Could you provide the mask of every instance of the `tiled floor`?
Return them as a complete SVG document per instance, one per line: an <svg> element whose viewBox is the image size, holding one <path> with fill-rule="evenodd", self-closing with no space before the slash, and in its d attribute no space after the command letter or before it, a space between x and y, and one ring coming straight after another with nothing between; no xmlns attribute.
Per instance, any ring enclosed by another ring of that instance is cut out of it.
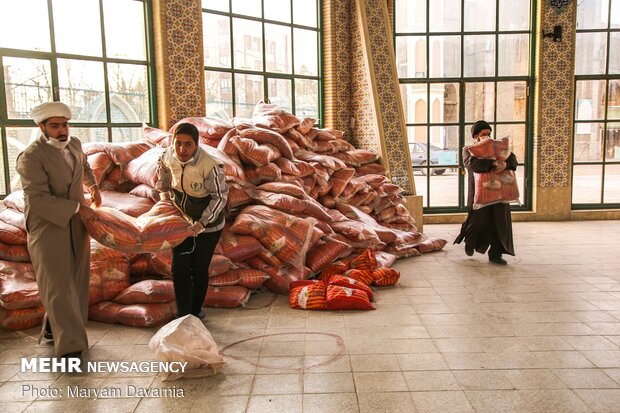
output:
<svg viewBox="0 0 620 413"><path fill-rule="evenodd" d="M227 363L223 373L209 378L161 383L160 378L145 374L91 374L83 376L19 372L19 357L51 354L49 346L35 344L36 330L0 333L0 411L16 411L201 412L475 412L620 412L620 221L595 221L591 222L521 223L514 224L517 258L508 257L509 265L503 268L488 263L485 256L466 257L462 246L447 245L444 251L397 262L395 268L402 272L398 286L376 290L376 312L313 312L288 309L288 298L264 293L253 296L248 308L228 310L207 309L206 325L226 355ZM144 360L152 357L147 342L156 331L94 323L89 325L90 360ZM49 399L22 394L22 385L63 388L72 383L80 383L82 387L103 388L128 384L157 388L175 386L184 390L185 398ZM460 227L456 225L427 225L427 234L453 240Z"/></svg>

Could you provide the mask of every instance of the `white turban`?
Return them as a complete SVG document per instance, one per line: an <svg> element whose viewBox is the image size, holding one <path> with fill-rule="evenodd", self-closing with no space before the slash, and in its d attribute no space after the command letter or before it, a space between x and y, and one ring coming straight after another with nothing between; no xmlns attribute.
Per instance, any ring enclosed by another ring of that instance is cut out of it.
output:
<svg viewBox="0 0 620 413"><path fill-rule="evenodd" d="M63 117L67 119L67 120L71 119L71 111L69 107L63 103L59 102L46 102L35 107L32 111L32 117L35 123L38 124L52 117Z"/></svg>

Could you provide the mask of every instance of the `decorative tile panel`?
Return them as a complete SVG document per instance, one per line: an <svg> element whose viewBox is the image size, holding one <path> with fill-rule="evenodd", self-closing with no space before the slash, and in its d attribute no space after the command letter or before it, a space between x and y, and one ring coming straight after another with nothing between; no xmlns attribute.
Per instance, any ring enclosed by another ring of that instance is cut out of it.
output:
<svg viewBox="0 0 620 413"><path fill-rule="evenodd" d="M572 158L573 107L574 93L574 66L576 14L576 2L572 1L560 12L546 1L537 3L540 8L539 21L541 22L539 31L552 32L555 25L560 25L564 28L562 42L555 42L550 38L538 37L537 61L538 65L539 93L536 105L537 124L534 150L537 155L537 184L541 187L569 187Z"/></svg>
<svg viewBox="0 0 620 413"><path fill-rule="evenodd" d="M324 95L324 126L344 131L347 138L351 136L350 124L351 114L351 79L350 75L351 67L350 37L351 23L349 2L344 0L323 0L323 46L324 68L323 75Z"/></svg>
<svg viewBox="0 0 620 413"><path fill-rule="evenodd" d="M202 36L202 12L200 0L160 0L154 2L155 18L161 20L156 25L156 35L161 43L156 57L158 69L164 68L163 73L158 75L158 102L160 121L160 127L168 129L177 121L185 117L205 115L205 99L204 86Z"/></svg>
<svg viewBox="0 0 620 413"><path fill-rule="evenodd" d="M367 145L371 139L376 146L380 146L384 161L393 182L401 187L408 193L415 193L407 148L405 126L392 41L388 10L385 0L356 0L355 22L366 26L352 29L354 43L352 50L359 55L357 49L365 46L369 48L366 53L362 52L366 73L362 73L359 65L353 72L354 113L357 120L356 105L366 105L366 98L375 116L370 121L374 124L372 129L367 129L362 138L358 133L356 124L355 138ZM366 77L365 92L355 86L364 84L360 77ZM371 111L362 106L362 112L366 118ZM361 127L365 126L366 120L364 118ZM372 133L378 129L379 135ZM382 138L384 142L376 142ZM358 96L358 92L363 96Z"/></svg>
<svg viewBox="0 0 620 413"><path fill-rule="evenodd" d="M351 25L350 38L351 60L351 70L350 74L351 90L351 109L354 120L352 143L358 148L369 149L381 153L380 143L371 96L370 71L365 53L365 47L362 38L361 28L357 17L357 9L356 2L352 0L350 13Z"/></svg>

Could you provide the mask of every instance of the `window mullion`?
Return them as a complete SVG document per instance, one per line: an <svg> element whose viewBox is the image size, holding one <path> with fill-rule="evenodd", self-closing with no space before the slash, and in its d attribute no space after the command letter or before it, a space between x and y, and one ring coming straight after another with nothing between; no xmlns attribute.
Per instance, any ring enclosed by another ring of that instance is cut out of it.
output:
<svg viewBox="0 0 620 413"><path fill-rule="evenodd" d="M261 0L261 18L260 20L262 36L262 66L263 88L263 100L265 103L270 102L269 93L269 79L267 74L266 65L266 35L264 13L264 0Z"/></svg>
<svg viewBox="0 0 620 413"><path fill-rule="evenodd" d="M51 67L52 88L52 92L53 100L58 101L60 100L60 90L58 74L58 69L56 49L55 28L54 20L53 15L53 0L48 0L48 17L50 33Z"/></svg>
<svg viewBox="0 0 620 413"><path fill-rule="evenodd" d="M151 125L157 125L158 121L158 116L157 103L155 98L156 94L156 71L154 61L155 52L154 51L154 40L149 29L150 25L146 22L153 22L152 18L153 14L152 9L152 1L144 1L143 14L145 23L144 27L145 31L144 34L147 44L147 54L146 58L147 70L148 92L150 97L149 102L149 121Z"/></svg>
<svg viewBox="0 0 620 413"><path fill-rule="evenodd" d="M6 124L8 116L8 109L6 103L4 72L3 54L0 52L0 85L4 87L0 87L0 134L2 149L2 156L5 188L7 193L10 191L10 180L9 163Z"/></svg>
<svg viewBox="0 0 620 413"><path fill-rule="evenodd" d="M293 20L294 12L294 1L290 0L291 12L291 18L290 22L291 24L290 28L291 48L291 72L292 76L291 81L291 93L290 97L291 101L291 110L294 115L296 112L295 85L295 77L296 73L295 68L295 59L294 36ZM319 47L317 43L317 56L319 56ZM318 4L317 6L317 10L318 12ZM319 14L317 12L317 18Z"/></svg>
<svg viewBox="0 0 620 413"><path fill-rule="evenodd" d="M233 117L237 116L236 101L236 90L235 67L235 50L233 30L233 20L232 13L229 17L229 22L230 49L231 79L232 107L232 113ZM232 0L229 0L229 11L232 11Z"/></svg>
<svg viewBox="0 0 620 413"><path fill-rule="evenodd" d="M495 11L495 31L494 35L495 39L494 62L494 105L493 122L497 126L498 119L497 115L498 103L498 83L500 78L499 73L499 8L499 0L496 0Z"/></svg>
<svg viewBox="0 0 620 413"><path fill-rule="evenodd" d="M107 142L112 142L112 119L109 84L108 69L107 54L105 34L105 18L104 13L103 0L99 0L100 16L101 38L103 65L104 87L104 94L106 113Z"/></svg>

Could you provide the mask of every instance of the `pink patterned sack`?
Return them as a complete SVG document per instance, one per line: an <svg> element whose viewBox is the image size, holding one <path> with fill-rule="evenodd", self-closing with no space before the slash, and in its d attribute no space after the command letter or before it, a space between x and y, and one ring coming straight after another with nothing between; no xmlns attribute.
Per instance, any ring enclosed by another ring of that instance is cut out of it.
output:
<svg viewBox="0 0 620 413"><path fill-rule="evenodd" d="M503 160L507 159L510 154L509 143L509 137L505 137L500 139L486 139L465 147L473 157L484 159L492 159Z"/></svg>
<svg viewBox="0 0 620 413"><path fill-rule="evenodd" d="M515 172L511 170L504 170L500 172L474 173L475 185L475 190L473 206L474 210L497 203L507 203L514 202L519 200L519 190Z"/></svg>

